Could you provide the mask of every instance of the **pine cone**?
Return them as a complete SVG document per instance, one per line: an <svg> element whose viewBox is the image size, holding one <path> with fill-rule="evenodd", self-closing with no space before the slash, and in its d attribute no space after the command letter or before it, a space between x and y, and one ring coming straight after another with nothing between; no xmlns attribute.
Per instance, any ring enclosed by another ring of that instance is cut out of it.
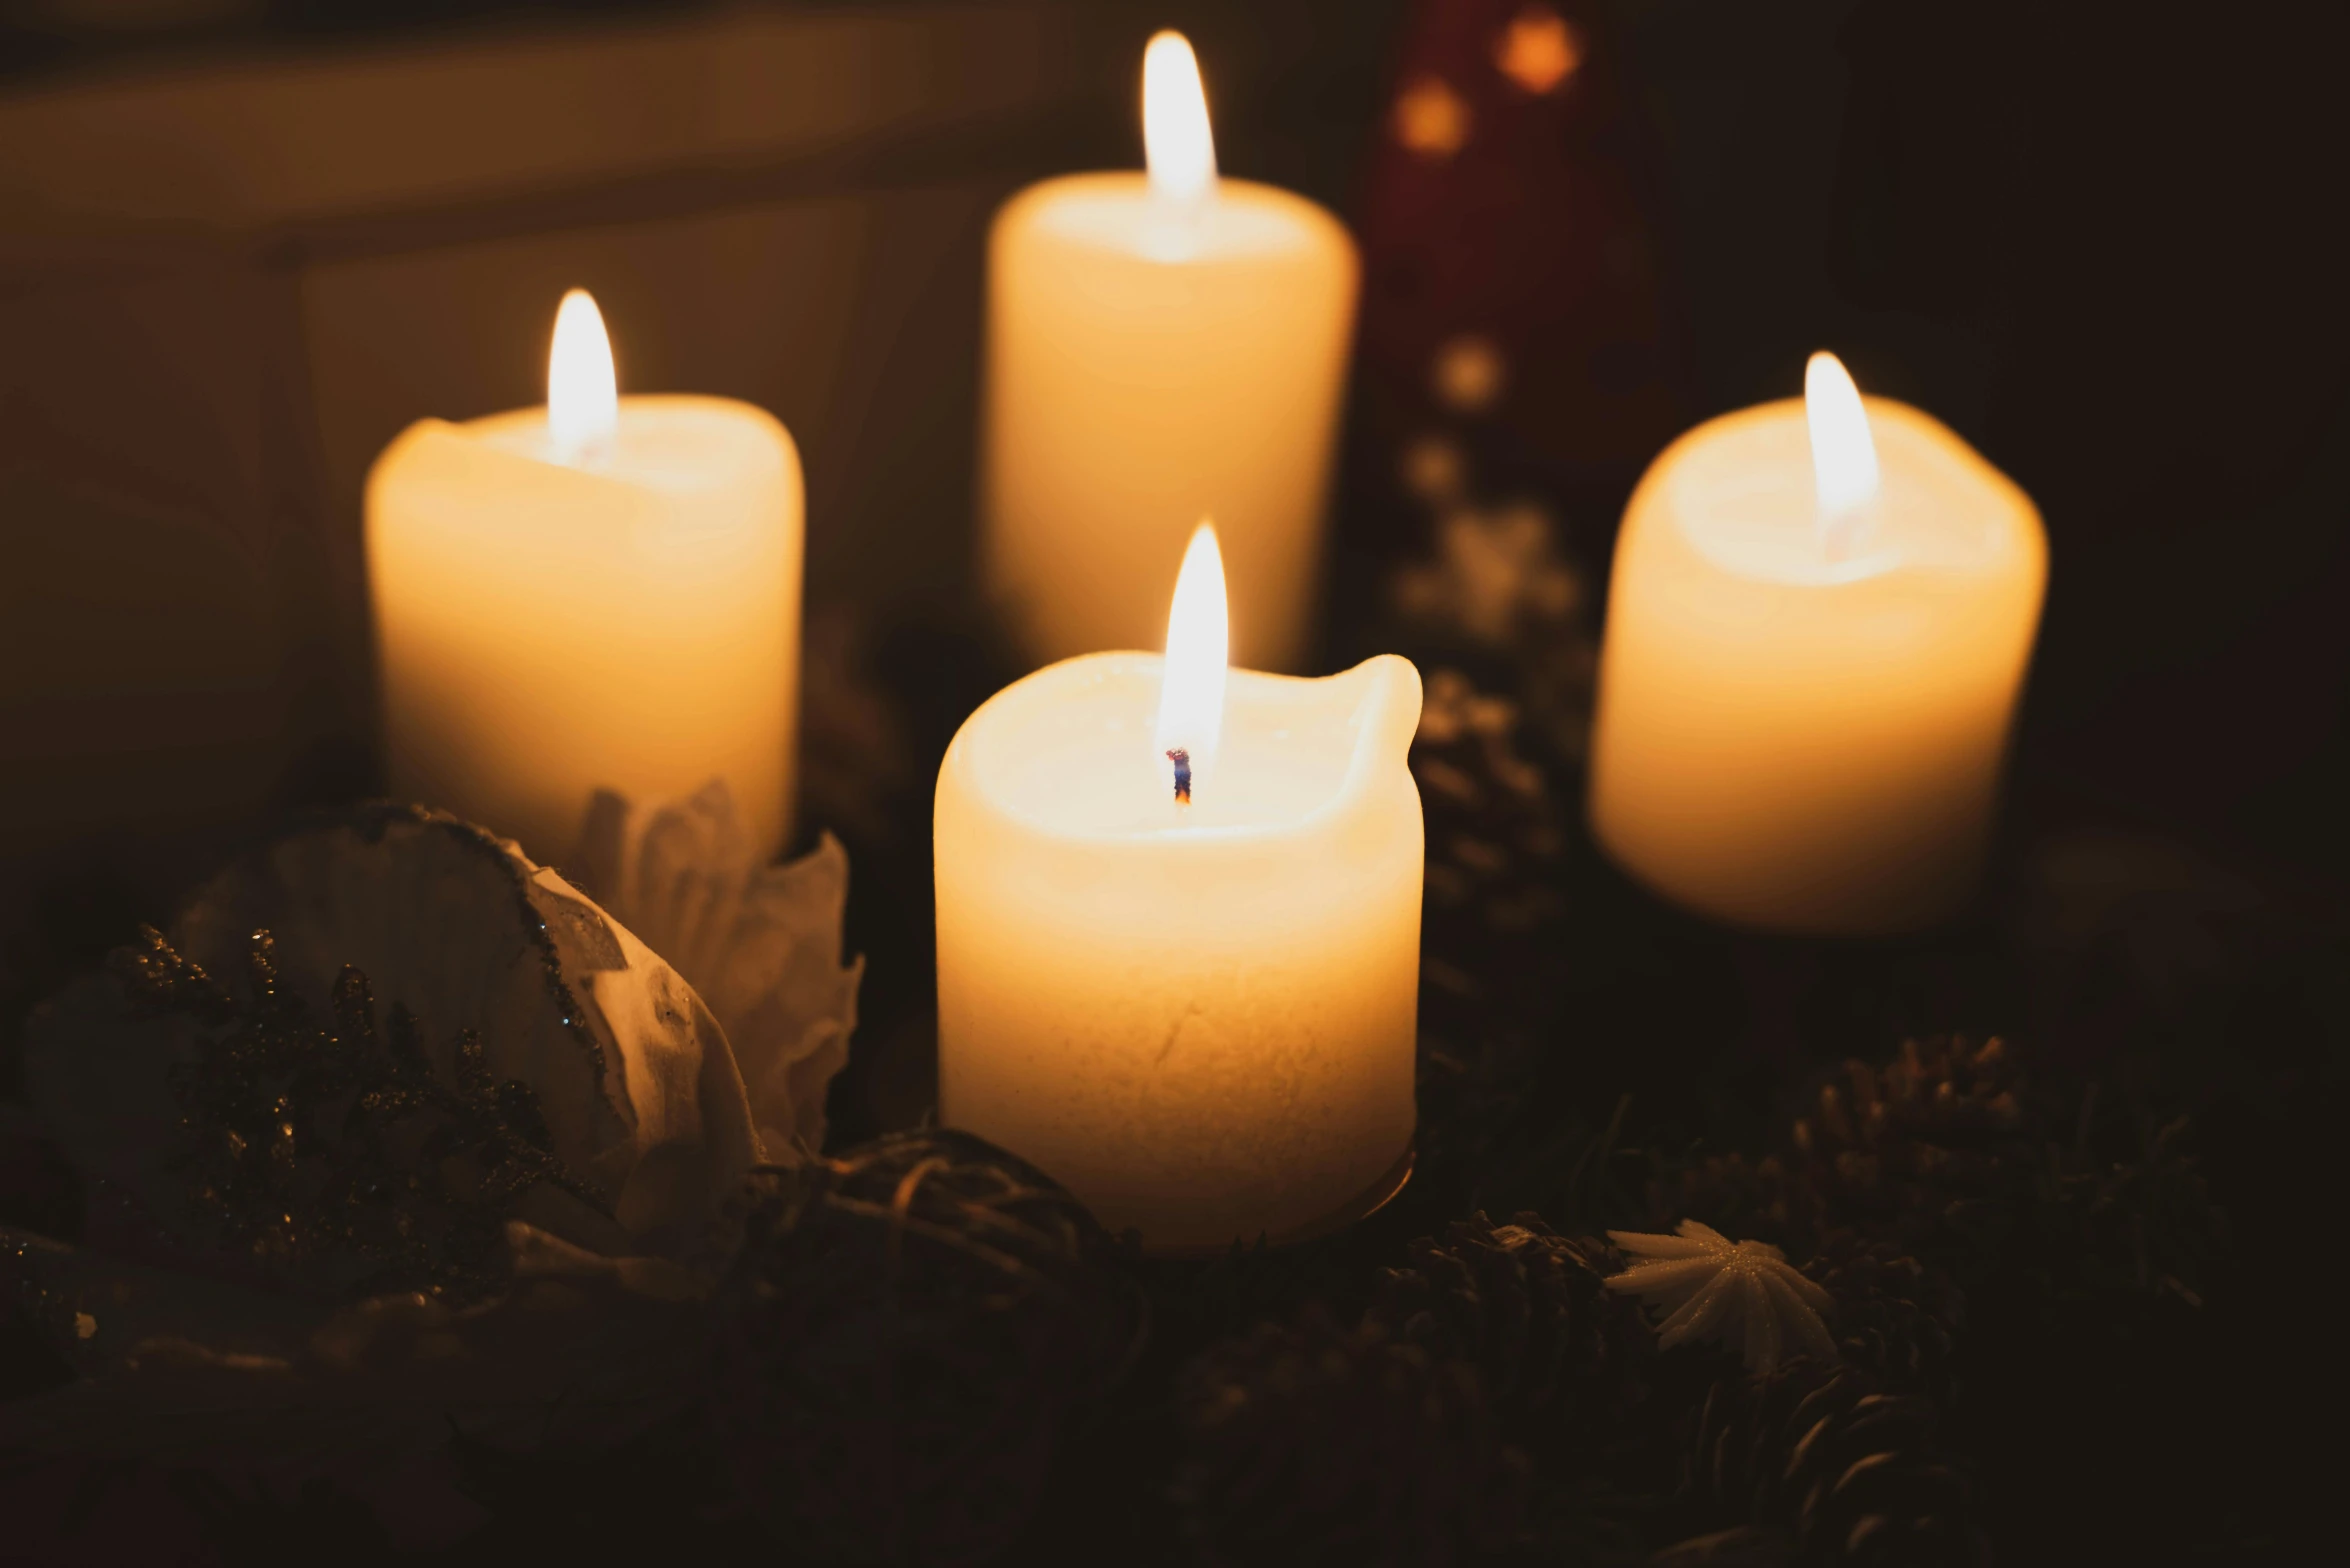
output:
<svg viewBox="0 0 2350 1568"><path fill-rule="evenodd" d="M2025 1083L2016 1056L1996 1035L1976 1047L1964 1036L1939 1036L1923 1042L1906 1038L1893 1060L1874 1070L1852 1061L1845 1064L1856 1112L1889 1120L1899 1133L1953 1148L1985 1147L2011 1134L2020 1124Z"/></svg>
<svg viewBox="0 0 2350 1568"><path fill-rule="evenodd" d="M1831 1081L1820 1088L1815 1116L1795 1121L1792 1135L1798 1155L1809 1159L1824 1195L1868 1210L1918 1206L1918 1190L1978 1189L1993 1184L2022 1124L2021 1080L2006 1044L1995 1036L1976 1049L1964 1037L1948 1036L1925 1041L1905 1040L1895 1060L1878 1069L1857 1061L1845 1062L1842 1085Z"/></svg>
<svg viewBox="0 0 2350 1568"><path fill-rule="evenodd" d="M714 1297L705 1415L741 1491L777 1539L824 1562L948 1564L983 1561L1001 1550L1030 1515L1065 1438L1124 1372L1145 1334L1139 1292L1108 1263L1114 1244L1075 1199L1025 1163L965 1133L934 1130L892 1135L801 1169L759 1175L738 1210L739 1253Z"/></svg>
<svg viewBox="0 0 2350 1568"><path fill-rule="evenodd" d="M1685 1218L1697 1219L1728 1235L1769 1242L1798 1257L1810 1252L1818 1226L1818 1197L1803 1171L1793 1171L1775 1154L1750 1163L1742 1154L1708 1155L1651 1183L1647 1199L1651 1230L1666 1231Z"/></svg>
<svg viewBox="0 0 2350 1568"><path fill-rule="evenodd" d="M1868 1241L1848 1229L1831 1233L1802 1271L1837 1299L1831 1326L1846 1362L1876 1375L1892 1392L1924 1394L1946 1411L1955 1402L1956 1333L1963 1320L1963 1298L1954 1282L1888 1243Z"/></svg>
<svg viewBox="0 0 2350 1568"><path fill-rule="evenodd" d="M1495 1147L1514 1138L1514 1124L1525 1115L1549 1020L1559 1005L1547 969L1563 913L1566 835L1545 772L1522 754L1523 727L1516 703L1480 692L1460 671L1439 668L1431 674L1411 762L1423 801L1428 845L1421 996L1421 1157L1426 1171L1490 1172Z"/></svg>
<svg viewBox="0 0 2350 1568"><path fill-rule="evenodd" d="M1969 1482L1933 1446L1933 1408L1924 1399L1887 1395L1866 1372L1799 1360L1763 1377L1719 1380L1708 1394L1686 1457L1681 1499L1695 1521L1710 1531L1659 1554L1661 1562L1959 1565L1985 1561L1985 1543L1975 1519Z"/></svg>
<svg viewBox="0 0 2350 1568"><path fill-rule="evenodd" d="M1176 1395L1189 1449L1174 1490L1200 1562L1219 1565L1422 1565L1443 1568L1516 1531L1523 1493L1524 1459L1499 1443L1476 1368L1393 1338L1375 1315L1349 1330L1318 1309L1309 1309L1292 1325L1268 1323L1211 1348L1185 1370Z"/></svg>
<svg viewBox="0 0 2350 1568"><path fill-rule="evenodd" d="M1659 1170L1648 1192L1649 1219L1658 1229L1692 1217L1730 1234L1771 1242L1797 1258L1815 1254L1835 1227L1854 1226L1913 1248L1926 1243L1952 1203L1972 1202L2013 1183L2019 1156L2031 1156L2023 1135L2023 1084L2005 1042L1993 1038L1978 1049L1957 1036L1907 1042L1892 1061L1878 1068L1852 1059L1819 1088L1812 1113L1793 1121L1788 1148L1751 1162L1740 1154L1712 1155Z"/></svg>
<svg viewBox="0 0 2350 1568"><path fill-rule="evenodd" d="M1923 1259L1947 1261L1975 1286L1980 1271L2044 1280L2031 1291L2043 1299L2119 1302L2198 1304L2200 1282L2224 1250L2225 1224L2190 1153L2186 1118L2167 1120L2143 1103L2105 1104L2093 1083L2077 1095L2053 1096L2031 1090L2010 1050L1997 1038L1976 1049L1960 1038L1905 1043L1899 1056L1881 1070L1847 1062L1843 1082L1822 1086L1815 1115L1794 1123L1789 1191L1813 1204L1823 1224L1845 1225Z"/></svg>
<svg viewBox="0 0 2350 1568"><path fill-rule="evenodd" d="M1877 1067L1852 1059L1819 1088L1811 1113L1794 1121L1785 1155L1755 1167L1765 1217L1731 1216L1732 1223L1756 1228L1798 1257L1816 1252L1829 1231L1847 1225L1921 1255L1949 1238L1947 1222L1969 1205L2010 1190L2031 1164L2034 1151L2024 1134L2024 1087L2010 1049L1996 1037L1978 1047L1956 1036L1904 1041L1893 1061Z"/></svg>
<svg viewBox="0 0 2350 1568"><path fill-rule="evenodd" d="M1421 724L1411 758L1428 817L1428 889L1432 935L1460 938L1466 956L1481 942L1525 934L1553 919L1562 907L1557 881L1566 842L1543 769L1523 756L1517 743L1520 720L1516 703L1480 692L1456 670L1437 669L1428 680Z"/></svg>
<svg viewBox="0 0 2350 1568"><path fill-rule="evenodd" d="M1499 1227L1482 1212L1450 1226L1443 1241L1424 1236L1410 1244L1411 1265L1384 1271L1375 1312L1401 1337L1439 1356L1476 1364L1495 1407L1511 1415L1538 1418L1541 1429L1599 1433L1641 1401L1654 1340L1635 1301L1604 1289L1602 1278L1623 1266L1605 1242L1562 1237L1530 1211Z"/></svg>

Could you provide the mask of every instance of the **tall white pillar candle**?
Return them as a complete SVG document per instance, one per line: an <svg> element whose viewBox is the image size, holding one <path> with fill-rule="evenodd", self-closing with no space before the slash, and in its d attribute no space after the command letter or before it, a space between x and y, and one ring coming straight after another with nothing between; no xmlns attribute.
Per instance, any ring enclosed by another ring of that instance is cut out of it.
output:
<svg viewBox="0 0 2350 1568"><path fill-rule="evenodd" d="M548 405L456 424L426 419L403 433L377 460L367 486L366 533L391 784L396 793L449 809L515 838L537 859L557 859L572 850L592 790L607 786L639 798L686 794L713 777L724 778L760 850L780 848L790 817L797 704L803 513L800 461L787 431L761 409L699 396L616 396L609 346L591 300L575 290L558 317Z"/></svg>
<svg viewBox="0 0 2350 1568"><path fill-rule="evenodd" d="M1180 1252L1296 1233L1376 1200L1406 1172L1414 1127L1414 1048L1423 837L1419 797L1405 761L1420 709L1420 679L1408 661L1385 655L1322 681L1232 670L1224 688L1220 582L1213 625L1202 628L1212 535L1187 558L1167 656L1110 652L1060 662L1001 691L966 722L947 753L937 783L935 829L942 1118L1019 1153L1070 1187L1112 1230L1138 1229L1147 1248Z"/></svg>
<svg viewBox="0 0 2350 1568"><path fill-rule="evenodd" d="M1238 663L1294 671L1309 654L1327 491L1359 277L1355 247L1341 224L1320 206L1274 187L1217 177L1205 103L1189 45L1167 33L1151 43L1145 67L1147 174L1097 173L1055 179L1019 192L996 217L989 246L983 495L985 563L990 585L1037 662L1103 649L1154 646L1163 624L1165 587L1199 516L1215 517L1230 566Z"/></svg>
<svg viewBox="0 0 2350 1568"><path fill-rule="evenodd" d="M1707 913L1760 928L1862 934L1915 927L1949 913L1970 894L1989 835L2009 732L2035 636L2046 578L2046 542L2032 501L1950 430L1914 408L1884 399L1862 400L1833 356L1815 356L1805 398L1751 408L1698 426L1656 459L1631 500L1617 545L1599 683L1589 807L1596 835L1624 866L1665 894Z"/></svg>

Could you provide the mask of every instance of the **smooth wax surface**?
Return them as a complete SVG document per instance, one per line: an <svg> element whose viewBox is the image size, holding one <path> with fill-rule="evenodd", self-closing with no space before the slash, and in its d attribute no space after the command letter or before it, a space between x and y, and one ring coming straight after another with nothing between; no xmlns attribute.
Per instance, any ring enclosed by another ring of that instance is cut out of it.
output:
<svg viewBox="0 0 2350 1568"><path fill-rule="evenodd" d="M941 768L935 813L942 1118L1018 1152L1070 1187L1115 1231L1134 1226L1153 1250L1205 1249L1308 1227L1369 1190L1409 1149L1415 1121L1413 1073L1423 841L1419 798L1404 759L1420 713L1418 673L1390 655L1318 682L1233 670L1218 761L1189 808L1177 808L1152 743L1161 659L1123 652L1063 661L1004 690L965 722Z"/></svg>
<svg viewBox="0 0 2350 1568"><path fill-rule="evenodd" d="M800 461L788 433L761 409L713 397L662 396L622 398L616 437L603 453L563 462L549 438L544 408L453 424L429 419L410 428L378 459L368 485L367 538L393 790L515 836L534 857L553 861L572 851L591 791L608 786L641 800L686 796L714 776L726 779L760 854L779 848L790 818L797 703L803 519Z"/></svg>
<svg viewBox="0 0 2350 1568"><path fill-rule="evenodd" d="M1595 723L1590 811L1596 833L1624 865L1671 897L1729 920L1777 929L1861 933L1918 926L1948 913L1971 892L1991 827L2006 745L2038 622L2046 575L2045 537L2031 500L1945 426L1903 403L1866 399L1883 489L1855 547L1843 553L1822 542L1803 403L1778 402L1719 418L1686 434L1655 461L1633 497L1617 544Z"/></svg>
<svg viewBox="0 0 2350 1568"><path fill-rule="evenodd" d="M1167 585L1198 522L1214 520L1229 569L1234 663L1275 670L1299 667L1311 636L1326 495L1358 283L1356 249L1341 224L1318 205L1273 187L1226 179L1196 203L1155 196L1143 174L1078 174L1024 190L996 216L990 246L983 506L989 579L1039 662L1107 648L1157 646L1165 631Z"/></svg>

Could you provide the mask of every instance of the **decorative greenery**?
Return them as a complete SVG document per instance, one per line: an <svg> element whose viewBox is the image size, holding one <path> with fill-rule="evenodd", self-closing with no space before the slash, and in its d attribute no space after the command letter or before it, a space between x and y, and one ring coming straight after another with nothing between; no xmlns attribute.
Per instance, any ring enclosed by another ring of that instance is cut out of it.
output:
<svg viewBox="0 0 2350 1568"><path fill-rule="evenodd" d="M2223 1365L2208 1318L2229 1236L2197 1150L2233 1056L2213 1044L2208 1083L2173 1039L2161 1072L2041 1026L1998 929L1862 949L1731 936L1663 911L1610 871L1573 827L1574 757L1561 714L1435 671L1417 768L1430 824L1418 1173L1392 1207L1337 1237L1183 1264L1126 1255L1065 1191L1014 1157L954 1131L902 1131L754 1177L710 1251L689 1417L618 1453L468 1457L469 1485L496 1510L474 1547L625 1541L698 1560L851 1563L1969 1564L2020 1522L2011 1498L2044 1471L2043 1496L2085 1485L2182 1364ZM141 996L198 1026L181 1100L224 1244L271 1259L323 1247L366 1259L365 1289L492 1290L495 1222L538 1183L590 1195L551 1160L528 1093L493 1082L464 1038L436 1073L399 1009L379 1023L362 977L346 974L322 1023L275 984L264 933L240 998L149 937L138 962ZM1828 1296L1836 1360L1798 1359L1756 1377L1715 1346L1661 1347L1638 1302L1603 1285L1624 1263L1603 1230L1666 1230L1688 1218L1777 1248ZM1844 1011L1770 1020L1790 974ZM2062 1453L2028 1447L2055 1418L2070 1422ZM247 1511L221 1537L259 1540L271 1521Z"/></svg>
<svg viewBox="0 0 2350 1568"><path fill-rule="evenodd" d="M964 1133L931 1131L892 1135L835 1158L756 1176L732 1216L731 1265L712 1305L704 1411L721 1462L735 1477L743 1504L784 1541L822 1562L955 1563L988 1561L1028 1522L1064 1445L1127 1370L1146 1332L1142 1293L1111 1265L1112 1241L1067 1193L1024 1163Z"/></svg>

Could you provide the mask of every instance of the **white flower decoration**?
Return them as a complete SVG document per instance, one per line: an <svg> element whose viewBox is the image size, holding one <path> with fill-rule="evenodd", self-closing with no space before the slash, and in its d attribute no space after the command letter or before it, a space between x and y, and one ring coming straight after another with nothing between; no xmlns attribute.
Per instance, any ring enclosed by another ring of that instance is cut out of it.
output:
<svg viewBox="0 0 2350 1568"><path fill-rule="evenodd" d="M566 867L611 915L678 971L706 1003L727 1035L766 1160L785 1161L824 1142L827 1088L847 1060L864 960L841 963L849 868L846 852L828 832L810 855L783 865L763 864L752 850L725 782L714 780L686 800L639 802L599 789L590 802L581 843Z"/></svg>
<svg viewBox="0 0 2350 1568"><path fill-rule="evenodd" d="M1638 1295L1667 1312L1658 1325L1660 1346L1668 1348L1696 1338L1712 1338L1740 1351L1749 1373L1764 1374L1797 1354L1833 1361L1838 1353L1822 1317L1834 1309L1831 1295L1788 1263L1779 1248L1755 1240L1733 1242L1699 1221L1683 1220L1675 1236L1609 1231L1615 1245L1640 1260L1604 1282L1610 1289Z"/></svg>

